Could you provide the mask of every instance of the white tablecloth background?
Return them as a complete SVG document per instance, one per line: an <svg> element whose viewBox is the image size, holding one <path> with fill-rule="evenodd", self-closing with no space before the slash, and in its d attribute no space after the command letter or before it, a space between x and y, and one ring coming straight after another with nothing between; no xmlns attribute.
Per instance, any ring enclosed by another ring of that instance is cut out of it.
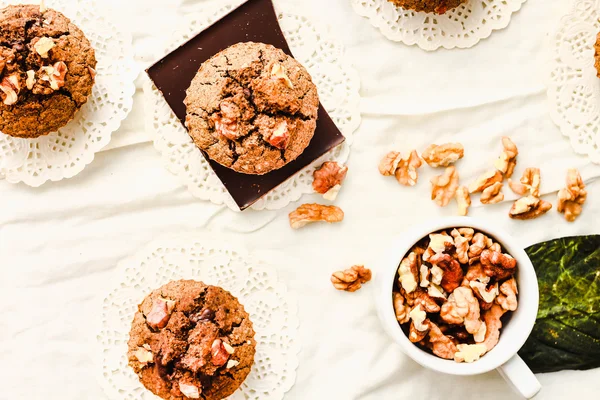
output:
<svg viewBox="0 0 600 400"><path fill-rule="evenodd" d="M331 226L312 226L296 232L289 229L287 215L296 205L277 211L237 213L193 198L164 168L144 129L141 90L136 96L135 108L106 150L76 178L35 188L0 182L0 383L0 399L105 399L96 381L91 344L98 315L97 303L107 290L117 262L164 233L217 231L277 264L281 278L298 296L302 349L296 383L286 399L511 399L516 397L496 372L469 378L449 377L425 370L403 355L382 331L374 311L372 285L352 295L333 290L329 282L330 272L363 262L377 274L376 258L387 248L391 236L422 220L456 213L455 204L441 210L428 200L431 169L423 168L419 185L411 189L401 187L392 179L379 176L377 162L388 150L422 149L431 142L458 141L465 145L467 156L458 166L465 184L489 167L501 149L500 136L511 135L520 148L518 176L526 165L542 167L544 193L553 192L563 185L567 167L580 167L591 193L582 218L568 225L555 210L533 222L514 222L507 217L510 201L485 208L475 205L470 215L493 221L522 240L523 246L565 235L600 233L597 223L600 212L600 168L573 153L567 140L549 120L543 79L547 36L570 5L571 0L529 0L508 27L471 49L429 53L387 40L365 20L354 13L348 0L307 0L303 4L328 20L360 74L363 118L349 162L350 171L337 203L346 213L345 222ZM187 12L201 10L208 2L191 0L132 0L118 4L119 12L113 14L132 28L140 69L152 61L163 34L170 32ZM544 387L539 399L597 398L600 388L600 370L538 375ZM317 196L306 196L302 201L318 201ZM555 203L555 192L545 198Z"/></svg>

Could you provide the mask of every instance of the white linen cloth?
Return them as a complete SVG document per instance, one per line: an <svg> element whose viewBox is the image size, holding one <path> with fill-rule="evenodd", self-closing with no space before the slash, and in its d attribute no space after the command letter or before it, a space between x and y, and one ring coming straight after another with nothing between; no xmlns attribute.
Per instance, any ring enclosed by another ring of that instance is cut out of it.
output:
<svg viewBox="0 0 600 400"><path fill-rule="evenodd" d="M329 282L331 272L363 262L377 274L377 257L388 248L391 236L425 219L456 214L455 203L442 210L429 200L429 178L437 172L425 166L416 187L408 189L377 173L377 163L388 150L423 149L432 142L459 141L466 146L466 158L457 165L464 185L492 166L492 160L501 153L500 136L511 135L521 151L516 177L528 166L541 167L544 197L553 203L569 167L580 167L590 193L582 218L570 225L555 210L532 222L511 221L506 215L512 201L482 208L476 200L470 214L494 222L520 239L524 246L561 236L600 233L597 221L600 214L600 167L573 153L568 142L549 120L544 90L545 39L570 4L563 0L529 0L506 29L495 33L472 49L430 52L387 41L370 23L355 14L347 0L306 0L304 6L329 21L334 32L344 41L349 56L361 75L363 120L349 159L349 173L336 204L347 213L343 224L311 226L295 232L288 227L287 215L297 204L283 210L239 213L195 199L164 168L145 131L141 94L137 95L134 109L105 152L75 178L35 189L0 181L0 361L0 399L106 399L96 381L92 345L98 317L98 300L105 294L116 264L162 234L210 230L226 232L236 241L278 265L280 276L298 296L302 349L296 383L286 399L517 399L496 371L476 377L453 377L427 371L402 354L382 330L375 313L372 284L353 294L334 291ZM187 11L202 9L206 1L184 0L132 0L118 4L116 15L133 30L140 68L152 61L162 34L169 33ZM538 375L543 387L539 399L596 398L600 388L600 370ZM306 196L301 202L320 201L318 196ZM505 188L508 200L515 197Z"/></svg>

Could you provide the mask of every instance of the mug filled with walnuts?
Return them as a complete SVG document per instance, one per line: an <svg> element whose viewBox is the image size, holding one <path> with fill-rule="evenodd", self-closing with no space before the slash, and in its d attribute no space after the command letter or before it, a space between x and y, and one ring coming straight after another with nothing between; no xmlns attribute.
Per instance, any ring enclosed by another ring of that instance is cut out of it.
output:
<svg viewBox="0 0 600 400"><path fill-rule="evenodd" d="M476 375L496 369L525 398L532 398L542 388L534 375L517 354L533 329L538 309L539 299L538 285L534 268L523 248L508 234L482 221L467 217L450 217L427 222L394 239L389 252L380 262L378 277L377 306L379 317L387 332L406 354L422 366L444 373L456 375Z"/></svg>

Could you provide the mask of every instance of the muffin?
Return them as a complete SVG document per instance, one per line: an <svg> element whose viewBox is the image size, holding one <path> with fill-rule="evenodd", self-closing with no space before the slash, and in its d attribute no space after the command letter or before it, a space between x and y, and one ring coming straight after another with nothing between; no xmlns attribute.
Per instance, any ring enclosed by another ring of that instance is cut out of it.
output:
<svg viewBox="0 0 600 400"><path fill-rule="evenodd" d="M237 299L224 289L189 280L171 282L150 293L139 306L132 323L128 345L128 357L129 363L145 387L156 395L169 400L194 399L215 400L225 398L235 392L250 372L254 359L256 343L252 324L247 313Z"/></svg>
<svg viewBox="0 0 600 400"><path fill-rule="evenodd" d="M457 7L462 4L467 2L469 0L387 0L394 4L405 9L417 11L432 12L432 13L443 14L452 9Z"/></svg>
<svg viewBox="0 0 600 400"><path fill-rule="evenodd" d="M94 50L81 30L62 14L54 10L32 5L14 5L0 10L0 132L16 137L27 138L35 138L57 130L67 124L88 99L94 83L96 62Z"/></svg>
<svg viewBox="0 0 600 400"><path fill-rule="evenodd" d="M595 47L595 67L597 71L598 76L600 79L600 33L598 33L597 40L594 47Z"/></svg>
<svg viewBox="0 0 600 400"><path fill-rule="evenodd" d="M302 65L279 49L267 44L249 42L234 44L203 63L187 91L185 102L187 109L186 126L196 145L217 163L241 173L261 175L280 168L297 158L308 146L314 134L319 106L317 90L308 72Z"/></svg>

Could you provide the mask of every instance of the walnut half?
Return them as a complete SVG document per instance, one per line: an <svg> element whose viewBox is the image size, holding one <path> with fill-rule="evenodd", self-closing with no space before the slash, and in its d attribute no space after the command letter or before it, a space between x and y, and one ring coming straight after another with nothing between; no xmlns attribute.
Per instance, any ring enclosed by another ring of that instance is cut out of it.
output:
<svg viewBox="0 0 600 400"><path fill-rule="evenodd" d="M458 143L449 143L442 145L438 145L432 144L423 152L422 157L429 166L434 167L447 167L464 157L464 148L462 144Z"/></svg>
<svg viewBox="0 0 600 400"><path fill-rule="evenodd" d="M568 171L567 182L567 186L559 191L558 196L558 212L563 213L567 221L571 222L575 221L582 211L582 206L585 202L587 198L587 192L585 188L585 185L578 170L576 169L571 169Z"/></svg>
<svg viewBox="0 0 600 400"><path fill-rule="evenodd" d="M509 212L509 217L513 219L524 220L535 219L549 211L552 207L552 204L548 202L538 198L534 196L527 196L529 197L524 197L516 201Z"/></svg>
<svg viewBox="0 0 600 400"><path fill-rule="evenodd" d="M342 271L338 271L332 274L331 279L332 284L336 289L350 292L354 292L360 289L364 283L368 282L372 279L372 274L370 270L361 265L362 266L354 266L349 269Z"/></svg>
<svg viewBox="0 0 600 400"><path fill-rule="evenodd" d="M432 188L432 194L431 198L440 206L443 207L447 206L456 193L459 185L459 176L455 166L449 166L442 175L433 177L431 180Z"/></svg>
<svg viewBox="0 0 600 400"><path fill-rule="evenodd" d="M344 217L344 212L339 208L335 206L326 206L318 204L303 204L294 211L289 214L290 226L294 229L299 229L310 223L322 221L330 223L341 222Z"/></svg>

